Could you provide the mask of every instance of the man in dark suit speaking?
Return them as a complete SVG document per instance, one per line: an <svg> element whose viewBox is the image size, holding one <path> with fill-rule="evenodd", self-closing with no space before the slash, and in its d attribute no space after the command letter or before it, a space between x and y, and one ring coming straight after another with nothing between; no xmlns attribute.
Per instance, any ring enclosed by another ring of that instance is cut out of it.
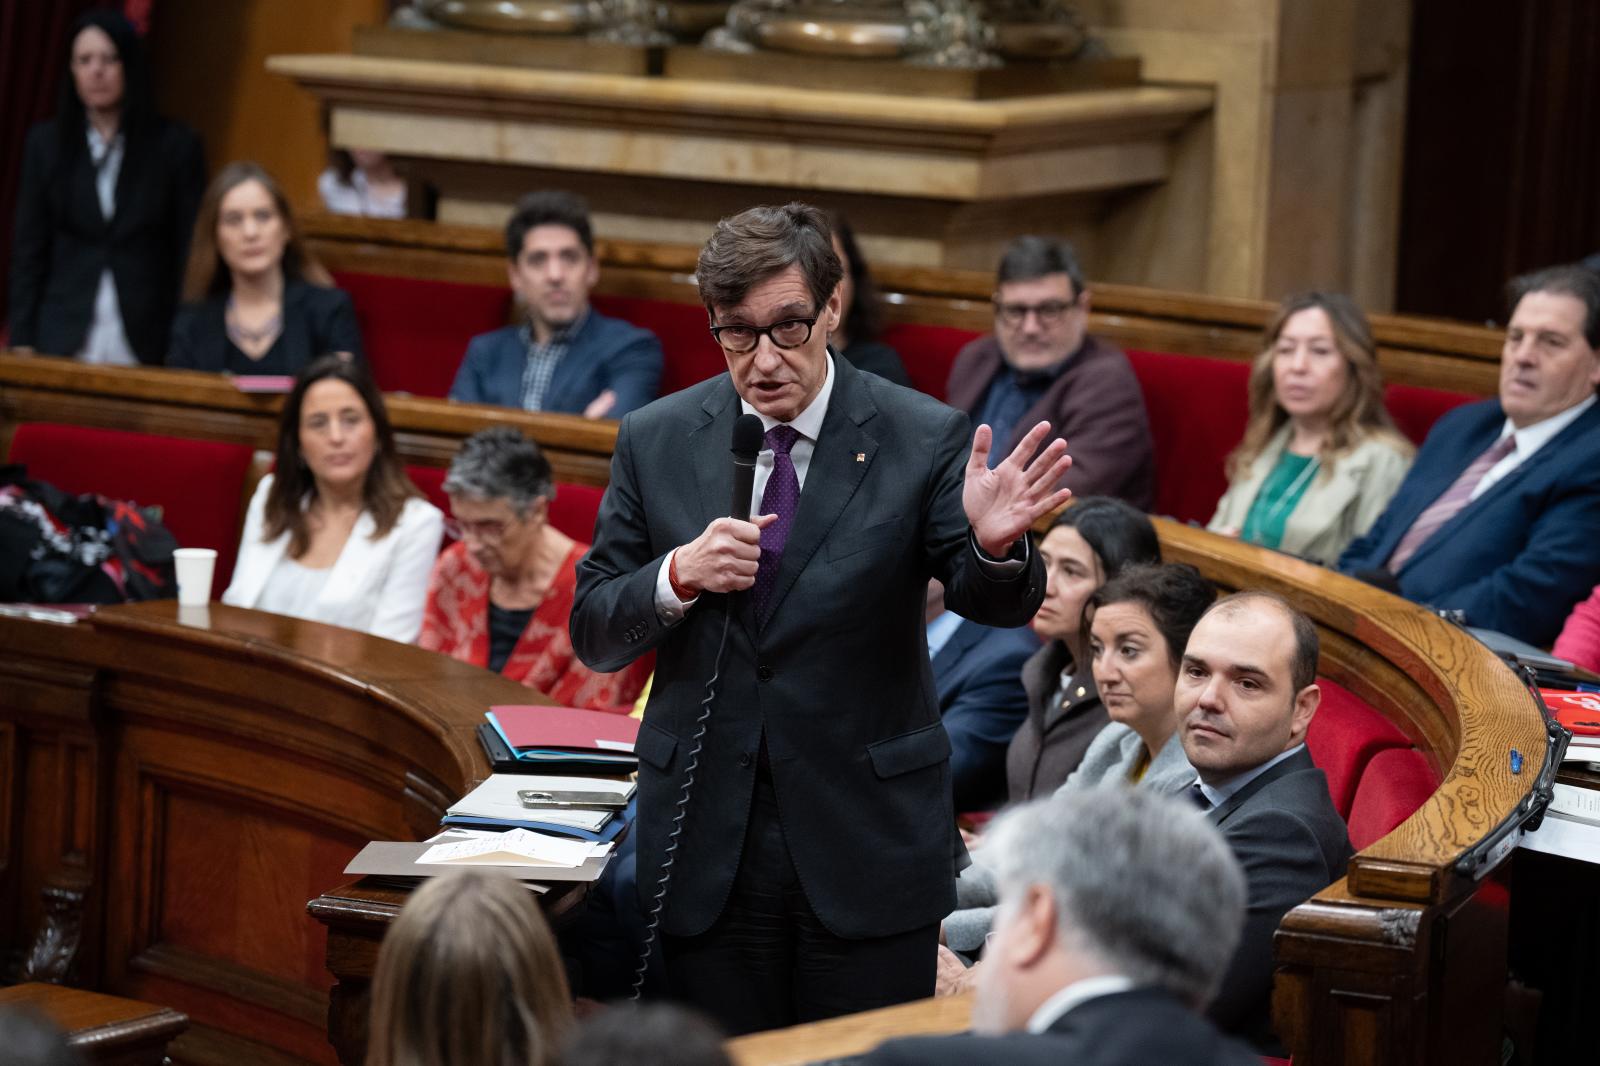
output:
<svg viewBox="0 0 1600 1066"><path fill-rule="evenodd" d="M987 427L971 437L965 414L854 368L830 354L825 341L838 322L840 266L820 212L795 204L750 210L720 222L698 259L697 280L730 373L664 398L622 420L592 549L581 563L570 629L577 654L594 669L614 670L653 648L658 664L639 739L638 878L642 903L651 910L686 774L695 779L674 851L661 927L670 986L738 1033L930 996L938 922L952 908L959 843L952 819L949 740L942 726L926 648L923 615L928 578L942 581L951 610L989 625L1022 626L1041 603L1045 575L1024 534L1035 519L1066 501L1054 488L1070 462L1058 440L1028 464L1049 429L1043 423L991 471ZM758 415L765 432L750 500L728 517L734 481L728 441L740 413ZM692 758L697 726L713 676L716 690L698 759Z"/></svg>

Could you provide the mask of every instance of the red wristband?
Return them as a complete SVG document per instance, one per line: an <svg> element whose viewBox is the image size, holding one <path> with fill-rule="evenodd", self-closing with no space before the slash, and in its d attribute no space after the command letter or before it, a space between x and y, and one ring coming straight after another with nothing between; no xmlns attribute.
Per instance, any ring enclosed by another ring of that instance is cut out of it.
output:
<svg viewBox="0 0 1600 1066"><path fill-rule="evenodd" d="M676 554L675 550L669 560L668 577L671 588L675 596L682 602L688 602L696 598L697 594L680 583L676 570Z"/></svg>

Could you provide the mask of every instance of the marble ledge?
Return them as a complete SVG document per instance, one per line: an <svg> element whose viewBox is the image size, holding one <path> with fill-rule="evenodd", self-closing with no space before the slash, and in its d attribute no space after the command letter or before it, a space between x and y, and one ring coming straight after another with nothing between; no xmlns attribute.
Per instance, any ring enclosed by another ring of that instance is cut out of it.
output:
<svg viewBox="0 0 1600 1066"><path fill-rule="evenodd" d="M580 110L630 111L644 115L715 116L720 118L817 124L1006 137L1049 131L1055 138L1076 132L1091 140L1105 141L1170 132L1212 109L1215 93L1208 87L1144 86L987 101L935 99L853 92L795 89L662 78L536 70L336 54L270 56L267 69L290 78L329 103L357 102L366 106L488 114L561 105Z"/></svg>

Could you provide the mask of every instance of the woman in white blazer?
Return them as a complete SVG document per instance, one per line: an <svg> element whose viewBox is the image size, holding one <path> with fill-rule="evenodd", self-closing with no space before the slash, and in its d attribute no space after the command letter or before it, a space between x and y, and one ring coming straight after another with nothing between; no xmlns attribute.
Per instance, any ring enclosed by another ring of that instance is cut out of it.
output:
<svg viewBox="0 0 1600 1066"><path fill-rule="evenodd" d="M407 643L415 641L421 625L429 575L444 532L442 512L423 499L400 465L381 395L362 365L330 355L308 365L286 400L280 422L275 473L264 478L251 500L235 572L222 602L346 627Z"/></svg>
<svg viewBox="0 0 1600 1066"><path fill-rule="evenodd" d="M1250 375L1250 417L1243 440L1228 459L1229 486L1207 528L1333 566L1345 547L1372 526L1408 471L1415 449L1395 428L1384 404L1374 342L1365 316L1348 296L1309 292L1285 301L1269 326Z"/></svg>

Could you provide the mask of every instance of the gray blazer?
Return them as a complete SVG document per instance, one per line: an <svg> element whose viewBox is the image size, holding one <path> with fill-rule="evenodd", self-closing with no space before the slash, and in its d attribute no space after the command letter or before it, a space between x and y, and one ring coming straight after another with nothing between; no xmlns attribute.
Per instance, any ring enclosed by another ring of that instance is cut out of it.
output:
<svg viewBox="0 0 1600 1066"><path fill-rule="evenodd" d="M1332 567L1346 546L1370 529L1400 485L1410 467L1416 449L1397 434L1385 433L1369 436L1331 467L1316 474L1286 521L1280 550ZM1271 439L1243 477L1230 484L1207 528L1212 531L1238 534L1261 487L1287 446L1291 427L1286 423Z"/></svg>
<svg viewBox="0 0 1600 1066"><path fill-rule="evenodd" d="M991 927L998 899L998 887L992 867L986 865L981 848L973 854L973 863L961 872L957 880L957 908L943 922L947 945L954 951L971 952L981 947ZM1091 744L1077 770L1072 773L1056 793L1120 781L1127 783L1145 748L1141 736L1128 726L1114 721L1103 728ZM1147 767L1136 787L1152 789L1160 794L1177 794L1198 779L1184 752L1177 730Z"/></svg>

